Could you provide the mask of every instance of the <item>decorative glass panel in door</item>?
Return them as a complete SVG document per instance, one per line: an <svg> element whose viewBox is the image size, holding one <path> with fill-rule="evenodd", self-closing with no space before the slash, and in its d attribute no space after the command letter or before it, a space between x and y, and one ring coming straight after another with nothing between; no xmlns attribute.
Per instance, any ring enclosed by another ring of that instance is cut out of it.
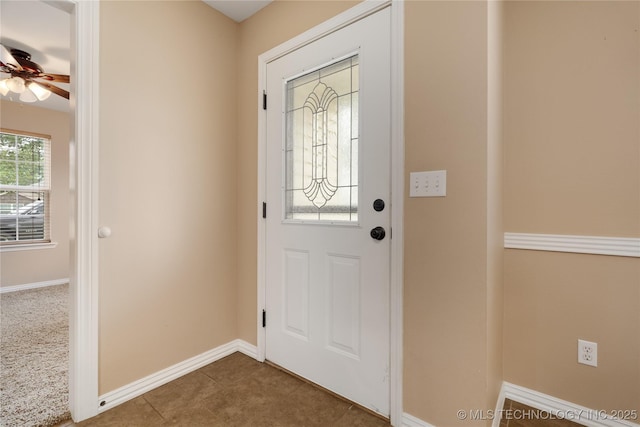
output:
<svg viewBox="0 0 640 427"><path fill-rule="evenodd" d="M288 81L286 85L286 100L285 219L295 220L358 222L358 71L358 56L356 55Z"/></svg>

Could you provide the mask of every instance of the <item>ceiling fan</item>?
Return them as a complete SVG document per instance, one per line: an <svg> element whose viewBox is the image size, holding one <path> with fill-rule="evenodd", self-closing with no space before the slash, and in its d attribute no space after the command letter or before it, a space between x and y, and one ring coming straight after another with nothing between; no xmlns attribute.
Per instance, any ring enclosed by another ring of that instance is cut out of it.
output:
<svg viewBox="0 0 640 427"><path fill-rule="evenodd" d="M38 100L42 101L46 99L53 93L69 100L69 92L50 83L50 82L69 83L71 79L69 75L45 73L41 66L31 61L31 57L30 53L14 48L8 48L0 43L0 71L11 75L11 77L0 80L0 92L4 97L9 91L20 94L20 100L24 102L34 102Z"/></svg>

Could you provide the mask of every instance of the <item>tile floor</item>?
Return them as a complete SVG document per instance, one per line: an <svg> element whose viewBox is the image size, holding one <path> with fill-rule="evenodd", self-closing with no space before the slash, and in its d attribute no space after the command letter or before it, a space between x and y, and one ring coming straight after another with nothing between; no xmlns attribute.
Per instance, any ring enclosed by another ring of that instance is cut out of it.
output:
<svg viewBox="0 0 640 427"><path fill-rule="evenodd" d="M103 413L91 419L75 424L71 422L63 423L57 427L149 426L268 427L304 426L363 427L389 427L389 423L355 406L273 367L256 361L240 353L235 353Z"/></svg>

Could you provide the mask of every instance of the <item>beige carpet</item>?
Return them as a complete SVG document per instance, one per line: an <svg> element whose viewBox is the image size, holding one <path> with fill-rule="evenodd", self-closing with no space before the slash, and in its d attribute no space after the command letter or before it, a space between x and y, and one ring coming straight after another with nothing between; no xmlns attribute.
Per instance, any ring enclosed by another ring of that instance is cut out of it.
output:
<svg viewBox="0 0 640 427"><path fill-rule="evenodd" d="M0 294L0 427L50 426L71 417L68 408L68 284L45 288Z"/></svg>

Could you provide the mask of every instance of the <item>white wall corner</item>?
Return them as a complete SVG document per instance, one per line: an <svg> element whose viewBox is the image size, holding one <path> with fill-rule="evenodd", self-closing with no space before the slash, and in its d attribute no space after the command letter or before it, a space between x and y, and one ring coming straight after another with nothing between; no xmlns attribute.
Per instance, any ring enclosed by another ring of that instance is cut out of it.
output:
<svg viewBox="0 0 640 427"><path fill-rule="evenodd" d="M251 344L245 341L237 338L234 342L237 346L237 351L242 353L250 357L259 361L258 356L258 350L257 346Z"/></svg>

